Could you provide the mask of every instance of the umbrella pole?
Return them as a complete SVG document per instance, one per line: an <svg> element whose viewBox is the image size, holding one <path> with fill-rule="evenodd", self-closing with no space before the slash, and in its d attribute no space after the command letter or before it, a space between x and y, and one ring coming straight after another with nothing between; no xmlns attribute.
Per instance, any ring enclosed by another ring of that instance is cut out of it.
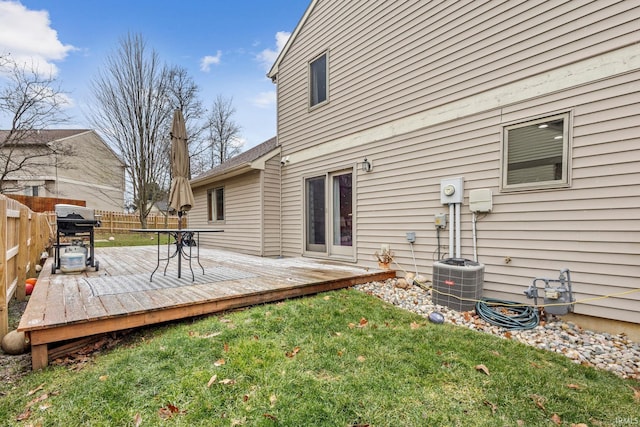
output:
<svg viewBox="0 0 640 427"><path fill-rule="evenodd" d="M177 246L178 256L178 277L180 280L181 276L181 269L182 249L182 235L181 231L182 227L182 219L183 213L182 211L178 211L178 229L176 242Z"/></svg>

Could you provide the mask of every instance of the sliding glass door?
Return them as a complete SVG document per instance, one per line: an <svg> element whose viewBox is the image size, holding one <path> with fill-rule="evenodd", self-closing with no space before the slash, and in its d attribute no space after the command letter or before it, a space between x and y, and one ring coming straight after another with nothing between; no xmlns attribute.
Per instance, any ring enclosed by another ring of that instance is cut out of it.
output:
<svg viewBox="0 0 640 427"><path fill-rule="evenodd" d="M341 256L352 257L354 253L353 248L353 171L344 172L344 171L306 179L305 184L305 251Z"/></svg>

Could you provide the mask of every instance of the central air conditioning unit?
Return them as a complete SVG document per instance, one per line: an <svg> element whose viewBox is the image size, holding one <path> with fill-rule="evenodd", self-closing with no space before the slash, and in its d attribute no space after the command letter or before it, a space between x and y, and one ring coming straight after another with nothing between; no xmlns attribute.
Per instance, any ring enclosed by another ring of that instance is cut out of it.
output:
<svg viewBox="0 0 640 427"><path fill-rule="evenodd" d="M480 300L482 296L484 277L484 265L467 259L451 258L434 262L433 267L433 286L432 299L435 304L442 305L461 312L473 310L475 306L476 300Z"/></svg>

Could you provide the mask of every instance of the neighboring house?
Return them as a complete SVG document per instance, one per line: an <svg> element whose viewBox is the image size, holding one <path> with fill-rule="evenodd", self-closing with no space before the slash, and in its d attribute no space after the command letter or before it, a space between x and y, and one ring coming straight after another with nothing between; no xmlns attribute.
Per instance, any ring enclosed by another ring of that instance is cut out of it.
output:
<svg viewBox="0 0 640 427"><path fill-rule="evenodd" d="M209 228L225 230L223 233L204 233L200 236L202 245L260 256L273 257L280 256L280 150L275 137L240 154L192 180L191 185L194 193L195 205L187 214L190 227L201 227L205 225Z"/></svg>
<svg viewBox="0 0 640 427"><path fill-rule="evenodd" d="M27 158L25 166L19 170L8 175L3 185L7 193L21 194L33 196L69 198L87 201L85 206L96 209L120 212L124 211L125 173L125 165L121 160L95 131L86 129L73 130L65 129L32 131L21 139L11 156L12 163ZM6 144L0 147L0 157L6 158L6 151L11 148ZM9 131L0 131L0 142L5 141Z"/></svg>
<svg viewBox="0 0 640 427"><path fill-rule="evenodd" d="M473 258L472 215L468 207L471 190L491 190L493 210L477 218L477 249L479 261L485 265L484 296L528 302L522 293L536 277L557 278L561 268L569 267L577 300L576 313L640 324L640 153L640 3L633 1L434 1L313 0L268 75L278 84L278 139L281 149L281 255L319 257L375 266L374 252L389 244L399 267L430 276L439 249L435 215L449 211L441 201L441 180L462 176L464 189L461 213L461 257ZM225 204L242 189L245 208L226 213L227 225L234 216L257 217L260 177L258 173L225 181ZM255 243L233 237L227 246L237 248ZM443 256L450 254L446 230L441 233ZM257 221L246 238L261 235ZM206 189L196 186L199 201L205 202ZM406 232L415 232L415 245L408 244Z"/></svg>

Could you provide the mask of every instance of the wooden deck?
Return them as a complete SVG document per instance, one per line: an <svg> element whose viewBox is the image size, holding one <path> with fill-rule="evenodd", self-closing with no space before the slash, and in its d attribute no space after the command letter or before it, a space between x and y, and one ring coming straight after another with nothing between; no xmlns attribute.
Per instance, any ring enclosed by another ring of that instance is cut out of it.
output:
<svg viewBox="0 0 640 427"><path fill-rule="evenodd" d="M197 263L193 262L194 281L188 266L183 263L181 279L177 278L176 259L170 261L165 277L163 273L163 264L150 281L150 274L156 265L157 255L155 246L96 248L96 259L99 263L99 271L88 271L78 274L51 274L52 259L48 260L42 271L18 328L30 338L33 370L47 366L49 357L49 344L76 339L102 333L127 329L315 293L343 288L362 283L394 277L394 271L371 270L352 265L304 258L269 259L210 249L201 249L200 261L204 269L204 275Z"/></svg>

